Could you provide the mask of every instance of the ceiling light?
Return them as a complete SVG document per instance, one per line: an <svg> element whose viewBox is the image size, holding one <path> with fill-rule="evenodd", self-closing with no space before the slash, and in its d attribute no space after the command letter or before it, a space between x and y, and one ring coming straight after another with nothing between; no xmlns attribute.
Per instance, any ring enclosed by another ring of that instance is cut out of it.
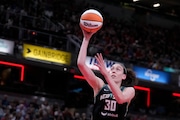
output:
<svg viewBox="0 0 180 120"><path fill-rule="evenodd" d="M160 5L160 3L157 3L153 4L153 7L159 7Z"/></svg>
<svg viewBox="0 0 180 120"><path fill-rule="evenodd" d="M140 0L138 0L133 0L133 2L136 2Z"/></svg>

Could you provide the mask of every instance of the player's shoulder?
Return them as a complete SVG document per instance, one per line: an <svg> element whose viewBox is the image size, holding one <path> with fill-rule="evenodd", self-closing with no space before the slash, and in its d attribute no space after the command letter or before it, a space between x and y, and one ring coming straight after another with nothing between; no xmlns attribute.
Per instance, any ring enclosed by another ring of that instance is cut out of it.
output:
<svg viewBox="0 0 180 120"><path fill-rule="evenodd" d="M131 86L121 86L121 90L123 91L124 90L133 90L134 92L135 88Z"/></svg>

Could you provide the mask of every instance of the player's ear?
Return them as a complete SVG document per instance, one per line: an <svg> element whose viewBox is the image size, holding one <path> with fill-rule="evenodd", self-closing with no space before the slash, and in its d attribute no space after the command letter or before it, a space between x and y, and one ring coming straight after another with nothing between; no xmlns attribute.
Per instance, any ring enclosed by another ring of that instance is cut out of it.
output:
<svg viewBox="0 0 180 120"><path fill-rule="evenodd" d="M126 74L123 74L122 77L123 80L127 79L126 78Z"/></svg>

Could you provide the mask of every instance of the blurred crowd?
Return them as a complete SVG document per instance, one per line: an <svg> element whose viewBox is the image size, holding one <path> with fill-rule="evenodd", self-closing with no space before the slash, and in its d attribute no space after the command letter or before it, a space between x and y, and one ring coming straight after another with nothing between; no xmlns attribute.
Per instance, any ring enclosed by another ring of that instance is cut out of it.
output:
<svg viewBox="0 0 180 120"><path fill-rule="evenodd" d="M98 33L93 36L89 49L88 54L93 56L95 53L100 52L108 59L119 61L126 63L126 62L160 70L163 70L164 67L169 67L175 69L180 69L180 53L179 49L180 45L179 38L180 40L180 26L172 26L171 28L161 27L160 26L141 23L139 21L133 20L131 22L120 19L112 18L108 13L104 12L106 19L104 20L104 24L102 28ZM82 32L79 26L79 18L82 12L88 8L97 8L102 10L103 13L103 8L99 8L99 6L89 4L84 1L81 3L76 4L75 0L28 0L29 1L21 0L16 2L1 0L0 3L0 37L11 38L17 42L21 42L23 40L33 36L28 36L24 30L34 30L44 32L48 34L59 35L64 37L68 34L72 34L76 36L81 40L82 38ZM67 108L62 106L55 102L50 104L46 100L38 103L37 104L34 98L27 102L23 99L19 100L9 100L7 96L3 96L5 97L1 100L0 111L0 116L1 120L63 120L87 120L91 117L85 112L76 112L76 110ZM146 120L151 119L146 114L145 109L138 109L138 115L130 114L130 120ZM164 112L162 107L158 107L162 113L160 113L155 110L149 110L148 112L151 116L159 114L160 115L165 116L166 112ZM179 114L174 115L172 112L172 116L177 116ZM152 119L156 120L157 119L153 118Z"/></svg>
<svg viewBox="0 0 180 120"><path fill-rule="evenodd" d="M142 23L137 20L131 20L131 22L124 20L120 19L112 18L108 14L104 14L105 18L103 28L97 33L91 41L91 46L89 50L89 55L93 55L98 52L103 53L105 57L109 59L114 60L125 62L130 62L130 63L143 65L143 66L156 69L163 70L164 67L168 67L176 69L179 69L180 65L179 60L179 55L180 51L178 49L180 45L179 42L180 37L179 36L180 30L179 26L172 26L172 28L161 27L156 25ZM79 19L80 14L73 14L72 10L78 12L80 6L77 6L70 9L66 8L64 9L68 11L65 15L62 15L66 18L62 22L72 33L76 35L82 40L82 35L78 25ZM81 3L85 5L81 10L81 11L87 8L97 7L89 4ZM103 9L99 8L98 9L103 11Z"/></svg>
<svg viewBox="0 0 180 120"><path fill-rule="evenodd" d="M65 106L64 105L62 101L62 103L59 101L54 99L50 101L44 97L31 96L28 96L29 98L21 96L17 96L15 97L14 95L10 96L6 94L2 95L0 96L2 96L0 104L0 120L88 120L89 117L86 115L86 111L80 112L76 110L78 109L73 108L69 108Z"/></svg>
<svg viewBox="0 0 180 120"><path fill-rule="evenodd" d="M58 100L58 99L42 97L43 96L35 96L18 94L8 93L1 93L0 98L0 120L91 120L91 117L93 104L91 104L84 108L79 108L67 105L65 101ZM127 116L127 120L178 120L179 117L172 112L168 112L162 107L164 106L153 107L153 106L149 108L149 109L141 107L135 110L136 109L132 110L131 111L132 107L130 107L129 113Z"/></svg>
<svg viewBox="0 0 180 120"><path fill-rule="evenodd" d="M95 8L100 9L105 17L104 24L101 30L95 35L91 41L91 45L89 49L89 55L93 55L97 52L102 52L107 59L108 59L142 65L146 67L162 70L165 67L167 67L180 70L179 49L180 29L178 25L170 28L162 27L155 25L143 23L135 19L130 21L125 20L112 17L100 7L92 4L87 3L83 0L82 3L77 3L73 0L67 1L63 0L54 1L32 0L28 1L24 1L24 6L19 3L2 2L0 10L1 17L0 18L0 22L3 26L1 36L9 36L13 33L15 37L21 34L11 30L11 26L15 26L24 28L37 30L58 35L63 35L72 34L76 36L81 40L83 35L79 26L79 18L82 12L88 8Z"/></svg>

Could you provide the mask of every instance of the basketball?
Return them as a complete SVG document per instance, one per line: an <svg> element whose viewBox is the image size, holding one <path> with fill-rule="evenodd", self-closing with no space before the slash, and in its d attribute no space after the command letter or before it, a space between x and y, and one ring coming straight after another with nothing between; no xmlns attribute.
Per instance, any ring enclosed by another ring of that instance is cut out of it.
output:
<svg viewBox="0 0 180 120"><path fill-rule="evenodd" d="M100 28L101 30L101 28L103 24L103 18L100 12L94 9L90 9L88 10L87 10L81 15L80 20L80 25L81 29L86 30L84 31L96 33Z"/></svg>

